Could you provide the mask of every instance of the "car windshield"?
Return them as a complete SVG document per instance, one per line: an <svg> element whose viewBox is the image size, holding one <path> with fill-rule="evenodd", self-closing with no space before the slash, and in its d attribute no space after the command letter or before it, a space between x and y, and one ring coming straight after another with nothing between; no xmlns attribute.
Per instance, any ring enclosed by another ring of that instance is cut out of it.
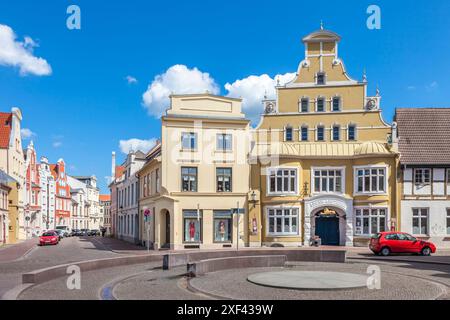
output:
<svg viewBox="0 0 450 320"><path fill-rule="evenodd" d="M45 232L45 234L44 232L42 236L52 236L56 235L52 232Z"/></svg>

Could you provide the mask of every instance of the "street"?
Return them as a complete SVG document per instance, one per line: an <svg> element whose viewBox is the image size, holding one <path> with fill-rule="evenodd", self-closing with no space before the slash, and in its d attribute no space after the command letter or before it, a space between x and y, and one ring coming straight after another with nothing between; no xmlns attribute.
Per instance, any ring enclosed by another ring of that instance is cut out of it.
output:
<svg viewBox="0 0 450 320"><path fill-rule="evenodd" d="M81 274L81 288L77 290L69 290L67 286L67 277L61 277L31 286L20 292L16 298L20 300L74 300L78 299L99 300L132 299L155 300L160 299L195 300L225 298L230 299L415 299L450 299L450 252L443 250L430 257L404 255L385 257L374 256L365 248L347 248L347 263L300 262L288 263L284 268L254 268L219 271L192 279L186 278L186 267L177 267L168 271L162 270L160 262L142 263L86 271ZM90 260L147 254L146 250L116 239L97 237L72 237L63 239L58 245L41 247L27 242L0 249L0 296L8 297L8 292L21 285L21 274L35 270L68 263ZM321 292L304 290L292 290L262 287L246 281L248 275L262 271L285 270L316 270L347 272L355 274L366 274L367 268L374 265L380 267L382 282L380 290L357 289ZM12 248L20 255L27 252L19 257L13 257ZM151 251L152 254L162 254L157 251ZM6 255L11 261L5 261Z"/></svg>

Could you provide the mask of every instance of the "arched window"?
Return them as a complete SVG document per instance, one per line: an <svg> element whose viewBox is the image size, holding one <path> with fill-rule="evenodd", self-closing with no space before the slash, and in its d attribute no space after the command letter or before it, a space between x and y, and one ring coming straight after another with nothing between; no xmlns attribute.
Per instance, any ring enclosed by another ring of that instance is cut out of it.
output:
<svg viewBox="0 0 450 320"><path fill-rule="evenodd" d="M352 124L349 124L348 126L347 135L347 139L350 141L355 141L356 139L356 133L357 135L356 129L356 125Z"/></svg>
<svg viewBox="0 0 450 320"><path fill-rule="evenodd" d="M342 106L341 105L341 97L338 96L334 96L332 99L332 104L331 108L333 112L336 112L341 111Z"/></svg>
<svg viewBox="0 0 450 320"><path fill-rule="evenodd" d="M309 98L307 97L303 97L300 99L299 106L299 112L304 113L310 112L309 111Z"/></svg>
<svg viewBox="0 0 450 320"><path fill-rule="evenodd" d="M326 100L325 102L325 97L318 97L316 101L316 112L324 112L326 111L325 104Z"/></svg>
<svg viewBox="0 0 450 320"><path fill-rule="evenodd" d="M325 129L323 125L318 125L316 131L316 140L319 141L324 141L325 139Z"/></svg>
<svg viewBox="0 0 450 320"><path fill-rule="evenodd" d="M293 128L289 126L285 127L285 141L293 141Z"/></svg>
<svg viewBox="0 0 450 320"><path fill-rule="evenodd" d="M303 125L300 130L300 140L303 141L308 141L308 126L304 125Z"/></svg>
<svg viewBox="0 0 450 320"><path fill-rule="evenodd" d="M332 130L332 140L335 141L339 141L340 139L340 126L338 125L333 125Z"/></svg>

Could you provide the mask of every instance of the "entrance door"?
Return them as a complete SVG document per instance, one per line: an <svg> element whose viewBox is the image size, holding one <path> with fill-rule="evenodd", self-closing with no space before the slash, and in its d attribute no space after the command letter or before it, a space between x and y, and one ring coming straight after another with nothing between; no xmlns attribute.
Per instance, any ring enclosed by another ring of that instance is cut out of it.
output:
<svg viewBox="0 0 450 320"><path fill-rule="evenodd" d="M168 211L166 211L165 224L165 243L164 247L169 247L170 249L170 215Z"/></svg>
<svg viewBox="0 0 450 320"><path fill-rule="evenodd" d="M323 217L317 216L315 222L315 231L316 235L320 237L322 245L339 245L339 217Z"/></svg>

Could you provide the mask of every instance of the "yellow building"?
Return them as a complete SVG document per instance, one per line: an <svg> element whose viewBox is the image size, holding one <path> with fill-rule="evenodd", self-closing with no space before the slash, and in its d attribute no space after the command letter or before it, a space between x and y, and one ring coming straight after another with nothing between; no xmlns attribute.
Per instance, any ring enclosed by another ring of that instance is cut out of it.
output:
<svg viewBox="0 0 450 320"><path fill-rule="evenodd" d="M268 245L307 246L318 236L323 244L348 246L366 243L372 233L396 227L398 207L396 184L397 153L392 149L390 143L391 128L382 118L379 92L373 97L367 96L367 83L365 75L361 81L353 80L347 73L338 53L338 45L341 39L336 33L321 29L304 37L305 57L300 63L296 76L291 82L276 87L276 100L264 100L265 111L254 133L255 143L250 155L251 169L251 185L249 207L249 245L254 246Z"/></svg>
<svg viewBox="0 0 450 320"><path fill-rule="evenodd" d="M249 122L241 111L241 100L207 94L172 95L170 106L162 120L161 145L158 145L147 154L147 162L139 172L140 190L140 222L146 215L150 217L144 226L141 222L140 239L147 240L146 227L150 227L149 239L156 249L163 248L179 249L236 247L239 238L239 245L244 246L248 237L245 231L248 229L246 215L237 213L246 213L250 174L247 159L249 147Z"/></svg>

